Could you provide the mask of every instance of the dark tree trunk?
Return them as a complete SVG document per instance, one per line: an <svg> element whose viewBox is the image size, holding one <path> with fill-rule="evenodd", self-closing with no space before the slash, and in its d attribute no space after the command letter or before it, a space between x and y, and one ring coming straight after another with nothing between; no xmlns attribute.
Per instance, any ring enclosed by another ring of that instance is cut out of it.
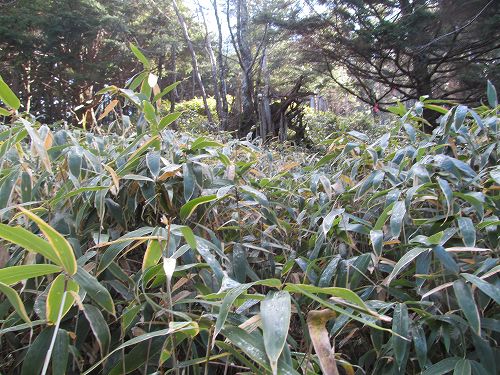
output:
<svg viewBox="0 0 500 375"><path fill-rule="evenodd" d="M169 73L168 86L176 82L177 78L176 59L177 61L177 46L174 42L171 47L171 53L169 65ZM176 87L175 89L171 91L169 95L170 105L170 111L171 113L175 111L175 104L179 97L178 92Z"/></svg>

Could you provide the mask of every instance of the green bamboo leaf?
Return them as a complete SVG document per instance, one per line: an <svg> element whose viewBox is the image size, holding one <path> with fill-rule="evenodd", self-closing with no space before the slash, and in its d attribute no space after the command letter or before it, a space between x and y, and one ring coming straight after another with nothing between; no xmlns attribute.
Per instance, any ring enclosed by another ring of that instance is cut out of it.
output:
<svg viewBox="0 0 500 375"><path fill-rule="evenodd" d="M382 252L383 244L383 234L382 230L371 230L370 233L370 238L374 252L377 256L380 256Z"/></svg>
<svg viewBox="0 0 500 375"><path fill-rule="evenodd" d="M439 245L432 247L433 252L439 259L443 265L445 269L455 274L459 274L460 270L459 266L451 255L445 250L443 246Z"/></svg>
<svg viewBox="0 0 500 375"><path fill-rule="evenodd" d="M260 312L262 323L263 335L265 350L270 362L273 375L277 375L278 371L278 360L285 345L290 323L291 313L291 301L290 294L284 290L277 292L270 292L260 304Z"/></svg>
<svg viewBox="0 0 500 375"><path fill-rule="evenodd" d="M28 136L28 131L24 128L12 128L6 132L8 132L8 137L5 141L0 144L0 159L4 157L4 156L14 145L19 143L21 141Z"/></svg>
<svg viewBox="0 0 500 375"><path fill-rule="evenodd" d="M356 320L373 328L384 331L394 333L391 329L384 328L379 325L375 324L372 320L368 320L362 317L355 315L350 311L340 307L336 304L329 301L323 299L311 293L305 289L298 285L294 284L287 284L285 290L290 292L303 294L305 296L320 303L322 305L340 314L344 315L349 318Z"/></svg>
<svg viewBox="0 0 500 375"><path fill-rule="evenodd" d="M487 82L487 93L488 103L491 108L496 108L498 105L498 99L496 89L495 87L489 79Z"/></svg>
<svg viewBox="0 0 500 375"><path fill-rule="evenodd" d="M146 75L142 82L141 86L140 93L142 97L146 97L148 101L142 101L140 108L142 110L144 117L150 116L146 112L150 111L149 110L144 103L148 103L154 111L154 108L150 102L149 104L149 100L151 96L152 92L152 88L148 83L148 78L147 80L148 75ZM158 129L152 126L152 134L155 135L157 130ZM149 120L147 121L151 123Z"/></svg>
<svg viewBox="0 0 500 375"><path fill-rule="evenodd" d="M336 255L338 256L333 257L326 267L324 267L323 271L320 278L318 282L318 286L320 287L324 287L328 285L331 285L331 281L337 270L339 263L342 259L340 255Z"/></svg>
<svg viewBox="0 0 500 375"><path fill-rule="evenodd" d="M197 139L191 144L190 149L192 151L194 151L207 148L208 147L221 147L224 145L220 143L212 140L209 140L203 137L201 137Z"/></svg>
<svg viewBox="0 0 500 375"><path fill-rule="evenodd" d="M398 238L400 234L402 227L404 218L406 214L406 207L404 201L396 201L393 207L391 215L390 222L391 233L393 237Z"/></svg>
<svg viewBox="0 0 500 375"><path fill-rule="evenodd" d="M69 357L69 348L70 344L69 335L67 331L62 329L59 329L56 337L52 354L52 375L65 375L67 372L67 365ZM69 295L66 296L69 297Z"/></svg>
<svg viewBox="0 0 500 375"><path fill-rule="evenodd" d="M196 208L203 204L217 200L217 196L215 195L210 195L206 196L202 196L194 199L186 203L181 207L180 212L180 216L182 220L185 220L189 218L192 214Z"/></svg>
<svg viewBox="0 0 500 375"><path fill-rule="evenodd" d="M11 199L14 189L17 185L17 181L19 177L20 171L19 169L15 168L0 181L1 186L0 187L0 209L3 209L11 205Z"/></svg>
<svg viewBox="0 0 500 375"><path fill-rule="evenodd" d="M470 325L471 329L477 334L480 335L480 317L478 309L474 299L472 291L469 285L462 280L457 280L453 283L453 287L458 304Z"/></svg>
<svg viewBox="0 0 500 375"><path fill-rule="evenodd" d="M0 108L0 116L10 116L11 114L11 112L1 107Z"/></svg>
<svg viewBox="0 0 500 375"><path fill-rule="evenodd" d="M187 244L192 248L190 249L196 250L197 248L197 244L195 236L193 232L190 227L184 226L183 225L180 229L181 232L185 239Z"/></svg>
<svg viewBox="0 0 500 375"><path fill-rule="evenodd" d="M421 254L430 250L426 248L414 248L403 255L396 264L390 274L385 281L384 284L388 286L392 280L395 277L412 262Z"/></svg>
<svg viewBox="0 0 500 375"><path fill-rule="evenodd" d="M93 276L89 274L86 270L81 267L78 267L78 271L74 276L74 280L84 289L93 300L108 312L113 315L115 315L115 309L113 300L108 290Z"/></svg>
<svg viewBox="0 0 500 375"><path fill-rule="evenodd" d="M467 217L459 217L457 220L460 232L461 233L464 244L468 247L475 247L476 239L476 230L473 223L471 219Z"/></svg>
<svg viewBox="0 0 500 375"><path fill-rule="evenodd" d="M70 173L77 179L79 179L81 174L81 170L83 161L82 153L77 149L73 148L68 152L67 157L67 161Z"/></svg>
<svg viewBox="0 0 500 375"><path fill-rule="evenodd" d="M72 248L68 241L59 233L39 217L33 213L19 206L20 211L29 218L36 223L47 239L60 260L62 266L69 275L73 275L76 273L77 269L76 259Z"/></svg>
<svg viewBox="0 0 500 375"><path fill-rule="evenodd" d="M4 283L0 282L0 292L5 295L11 304L14 308L17 314L27 323L32 323L27 313L23 303L21 299L15 290Z"/></svg>
<svg viewBox="0 0 500 375"><path fill-rule="evenodd" d="M462 273L461 276L465 278L465 279L473 284L477 287L484 293L494 300L498 304L500 305L500 288L493 284L491 284L480 278L472 274Z"/></svg>
<svg viewBox="0 0 500 375"><path fill-rule="evenodd" d="M1 76L0 77L0 100L6 105L11 108L15 110L18 110L20 106L20 101L15 94L5 82Z"/></svg>
<svg viewBox="0 0 500 375"><path fill-rule="evenodd" d="M261 370L259 367L258 362L249 359L239 351L237 347L235 346L228 340L220 341L218 340L214 343L221 349L229 353L236 359L250 369L252 374L258 374Z"/></svg>
<svg viewBox="0 0 500 375"><path fill-rule="evenodd" d="M372 254L366 253L358 256L352 263L348 265L348 272L345 273L345 277L348 278L348 284L338 284L341 285L347 285L350 289L354 289L358 287L359 283L363 280L369 266L372 260ZM342 274L339 276L342 278Z"/></svg>
<svg viewBox="0 0 500 375"><path fill-rule="evenodd" d="M42 370L46 354L50 344L54 331L54 326L49 328L45 329L40 333L36 337L29 347L24 358L21 371L21 375L29 375L40 374Z"/></svg>
<svg viewBox="0 0 500 375"><path fill-rule="evenodd" d="M480 220L483 220L484 212L484 208L485 198L483 193L479 192L462 193L458 192L454 192L453 195L461 199L462 199L472 205L475 209L478 215Z"/></svg>
<svg viewBox="0 0 500 375"><path fill-rule="evenodd" d="M160 171L160 166L161 162L160 157L160 153L158 152L149 152L146 156L146 164L151 174L155 179L158 178Z"/></svg>
<svg viewBox="0 0 500 375"><path fill-rule="evenodd" d="M251 334L238 327L228 326L222 332L225 337L235 346L241 349L244 353L268 372L271 370L268 363L264 345L263 338L256 331ZM299 375L295 370L280 359L278 363L278 373L284 375Z"/></svg>
<svg viewBox="0 0 500 375"><path fill-rule="evenodd" d="M162 336L166 336L173 333L193 330L193 325L198 324L195 322L178 322L180 323L170 328L151 332L135 337L131 339L116 347L103 358L81 374L82 375L88 375L91 373L105 361L113 354L125 348L142 342L153 338Z"/></svg>
<svg viewBox="0 0 500 375"><path fill-rule="evenodd" d="M182 81L178 81L168 86L159 93L155 95L152 101L152 102L156 102L158 100L162 98L176 88Z"/></svg>
<svg viewBox="0 0 500 375"><path fill-rule="evenodd" d="M413 326L412 334L415 350L419 364L422 369L426 367L427 361L427 357L428 351L426 337L425 333L421 325Z"/></svg>
<svg viewBox="0 0 500 375"><path fill-rule="evenodd" d="M469 360L465 359L461 359L461 360L457 362L454 368L453 375L471 375L472 372L471 363Z"/></svg>
<svg viewBox="0 0 500 375"><path fill-rule="evenodd" d="M64 275L61 274L56 277L52 283L47 296L46 305L46 318L49 323L55 324L57 321L59 316L60 308L63 298L64 292L72 292L78 293L79 289L79 285L74 281L70 279L66 281ZM70 293L66 293L65 301L60 318L61 320L71 308L75 300L74 296Z"/></svg>
<svg viewBox="0 0 500 375"><path fill-rule="evenodd" d="M118 255L139 238L141 237L150 235L154 229L153 227L143 227L125 234L108 247L102 256L97 269L97 274L99 274L107 268L114 260ZM130 240L127 239L130 238Z"/></svg>
<svg viewBox="0 0 500 375"><path fill-rule="evenodd" d="M184 189L183 194L185 202L189 202L193 196L196 188L196 181L195 174L193 168L192 162L188 161L182 165L183 173L183 185Z"/></svg>
<svg viewBox="0 0 500 375"><path fill-rule="evenodd" d="M116 172L119 177L123 177L136 167L140 161L143 154L150 148L159 149L159 136L154 136L145 142L136 150L130 155L128 161L116 171Z"/></svg>
<svg viewBox="0 0 500 375"><path fill-rule="evenodd" d="M166 339L162 337L155 337L153 339L139 343L129 350L109 372L106 372L106 375L113 375L136 374L141 372L139 369L144 366L146 362L152 357L157 357L157 354L164 349L163 355L166 355L168 349L164 347ZM171 369L172 372L180 368L181 363L177 362L174 368ZM159 375L159 373L152 373L149 375ZM170 372L166 370L163 374L167 374ZM205 357L202 361L206 361Z"/></svg>
<svg viewBox="0 0 500 375"><path fill-rule="evenodd" d="M0 282L1 282L7 285L13 285L21 281L36 277L42 276L59 272L62 270L59 266L47 264L33 264L29 265L12 266L0 269Z"/></svg>
<svg viewBox="0 0 500 375"><path fill-rule="evenodd" d="M491 374L491 370L490 372L486 370L484 366L478 362L474 361L470 361L472 369L473 374L476 375L489 375Z"/></svg>
<svg viewBox="0 0 500 375"><path fill-rule="evenodd" d="M373 185L373 182L375 178L379 173L379 171L375 171L371 173L353 188L354 189L356 190L355 199L356 200L360 199Z"/></svg>
<svg viewBox="0 0 500 375"><path fill-rule="evenodd" d="M438 183L445 197L447 206L447 211L446 216L448 216L451 214L452 210L453 192L448 181L445 180L440 178L437 178Z"/></svg>
<svg viewBox="0 0 500 375"><path fill-rule="evenodd" d="M109 351L110 344L111 340L111 336L108 324L104 318L100 310L96 307L92 305L85 304L83 312L90 326L93 333L97 340L100 350L101 354L101 358L104 358Z"/></svg>
<svg viewBox="0 0 500 375"><path fill-rule="evenodd" d="M160 244L158 240L150 240L147 247L143 258L142 269L143 272L147 269L158 264L159 261L162 255L162 250Z"/></svg>
<svg viewBox="0 0 500 375"><path fill-rule="evenodd" d="M48 242L27 230L21 227L14 227L0 223L0 238L17 245L31 252L40 254L46 258L59 265L63 265L57 253Z"/></svg>
<svg viewBox="0 0 500 375"><path fill-rule="evenodd" d="M4 335L5 333L12 332L16 332L21 331L42 325L43 325L47 322L44 320L35 320L37 321L32 321L29 323L23 323L13 326L0 329L0 336Z"/></svg>
<svg viewBox="0 0 500 375"><path fill-rule="evenodd" d="M132 43L130 43L129 46L134 55L136 56L139 61L143 64L145 68L149 69L151 67L151 63L149 61L139 49Z"/></svg>
<svg viewBox="0 0 500 375"><path fill-rule="evenodd" d="M121 317L122 323L121 325L122 329L122 334L125 334L132 323L141 309L141 305L135 305L128 307L124 312Z"/></svg>
<svg viewBox="0 0 500 375"><path fill-rule="evenodd" d="M21 175L21 194L22 202L24 203L32 201L33 197L32 196L32 184L31 175L27 172L23 171Z"/></svg>
<svg viewBox="0 0 500 375"><path fill-rule="evenodd" d="M349 307L353 307L357 310L362 312L366 314L372 315L380 319L385 319L375 311L369 308L361 298L355 293L351 290L346 288L334 287L317 287L313 285L305 284L295 284L287 283L285 290L291 285L292 285L310 293L321 294L325 294L340 298L335 300L336 302L341 303L345 302L345 305Z"/></svg>
<svg viewBox="0 0 500 375"><path fill-rule="evenodd" d="M238 283L233 280L235 286L230 289L225 296L222 301L217 318L213 338L212 347L216 337L222 329L229 313L229 311L234 302L237 298L251 287L255 285L278 286L282 285L280 281L276 279L269 279L265 280L243 284Z"/></svg>
<svg viewBox="0 0 500 375"><path fill-rule="evenodd" d="M317 162L313 168L313 169L317 169L322 166L328 163L338 155L333 153L331 153L324 156Z"/></svg>
<svg viewBox="0 0 500 375"><path fill-rule="evenodd" d="M161 119L158 126L159 131L161 131L174 122L180 117L182 113L180 112L175 112L171 113Z"/></svg>
<svg viewBox="0 0 500 375"><path fill-rule="evenodd" d="M393 202L385 208L378 218L373 228L373 230L382 230L389 216L389 215L393 208L396 202Z"/></svg>
<svg viewBox="0 0 500 375"><path fill-rule="evenodd" d="M450 357L444 359L437 363L431 366L424 371L423 371L421 375L442 375L446 374L454 369L456 365L462 358L458 357Z"/></svg>
<svg viewBox="0 0 500 375"><path fill-rule="evenodd" d="M408 337L409 329L409 319L408 312L407 308L405 304L400 303L395 305L394 311L392 329L395 333L399 334L402 337L394 336L393 339L393 346L394 356L400 372L406 367L406 363L408 356L409 342L403 338Z"/></svg>
<svg viewBox="0 0 500 375"><path fill-rule="evenodd" d="M497 168L493 170L489 173L491 178L498 184L500 184L500 167L497 167Z"/></svg>
<svg viewBox="0 0 500 375"><path fill-rule="evenodd" d="M340 215L346 210L342 209L332 209L323 219L321 226L322 231L325 237L331 228L336 218Z"/></svg>
<svg viewBox="0 0 500 375"><path fill-rule="evenodd" d="M431 104L425 104L424 106L425 108L433 110L439 113L444 114L448 113L448 109L437 105Z"/></svg>

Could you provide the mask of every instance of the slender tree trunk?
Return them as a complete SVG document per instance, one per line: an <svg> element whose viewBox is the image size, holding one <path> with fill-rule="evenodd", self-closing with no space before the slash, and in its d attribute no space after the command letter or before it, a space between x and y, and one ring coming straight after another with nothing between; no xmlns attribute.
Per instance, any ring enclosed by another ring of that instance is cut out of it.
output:
<svg viewBox="0 0 500 375"><path fill-rule="evenodd" d="M171 47L171 53L169 67L169 76L168 85L175 83L177 80L177 71L176 67L177 53L177 46L174 42ZM176 87L175 89L171 91L169 95L170 105L170 111L171 113L175 111L175 104L179 97L178 92Z"/></svg>
<svg viewBox="0 0 500 375"><path fill-rule="evenodd" d="M216 109L219 120L218 126L220 130L223 130L222 124L220 120L222 116L222 106L220 94L218 89L217 70L217 66L215 56L212 47L209 33L204 13L202 7L198 1L198 6L202 17L205 30L205 40L206 48L210 61L211 65L211 69L213 88L214 95L216 103Z"/></svg>
<svg viewBox="0 0 500 375"><path fill-rule="evenodd" d="M227 98L226 76L225 71L226 71L223 56L223 44L222 29L217 6L217 0L213 0L212 3L214 11L217 26L218 30L218 47L217 60L219 79L219 89L222 109L219 118L222 130L227 130L227 120L229 109Z"/></svg>
<svg viewBox="0 0 500 375"><path fill-rule="evenodd" d="M25 110L26 112L30 112L31 107L32 95L31 84L32 80L31 76L32 70L32 64L31 60L28 60L27 64L23 65L24 71L24 90L26 94L26 101Z"/></svg>
<svg viewBox="0 0 500 375"><path fill-rule="evenodd" d="M187 26L183 17L177 5L176 0L171 0L176 14L182 29L185 40L189 51L191 55L191 62L192 64L194 77L197 82L200 89L205 109L207 116L209 122L213 124L213 118L210 110L208 105L207 98L204 86L201 77L198 66L198 64L193 45L188 32Z"/></svg>
<svg viewBox="0 0 500 375"><path fill-rule="evenodd" d="M263 134L260 135L264 140L270 132L272 125L271 113L270 102L270 75L268 70L267 61L267 48L263 48L262 65L261 63L263 76L264 84L262 95L262 114L263 130Z"/></svg>
<svg viewBox="0 0 500 375"><path fill-rule="evenodd" d="M251 77L251 72L253 61L253 59L249 43L249 20L247 0L237 0L237 42L240 55L242 68L243 72L242 77L242 111L239 132L240 137L246 136L250 132L252 127L255 123L255 115L253 99L253 83Z"/></svg>

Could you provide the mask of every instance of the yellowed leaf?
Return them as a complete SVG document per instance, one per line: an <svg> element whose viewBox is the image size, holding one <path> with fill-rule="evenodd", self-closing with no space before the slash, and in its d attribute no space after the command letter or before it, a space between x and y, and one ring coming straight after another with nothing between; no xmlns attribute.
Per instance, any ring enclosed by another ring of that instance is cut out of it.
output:
<svg viewBox="0 0 500 375"><path fill-rule="evenodd" d="M114 195L116 195L118 193L119 189L119 185L120 179L116 172L108 165L104 164L104 168L110 173L115 188L113 191Z"/></svg>
<svg viewBox="0 0 500 375"><path fill-rule="evenodd" d="M324 374L335 375L339 375L334 354L334 350L331 346L328 331L325 324L331 319L336 318L336 313L331 310L325 309L323 310L311 310L307 315L307 324L314 349L318 357L320 364L320 366Z"/></svg>
<svg viewBox="0 0 500 375"><path fill-rule="evenodd" d="M54 140L52 132L49 129L48 131L44 141L44 146L46 150L50 149L52 147L53 141Z"/></svg>
<svg viewBox="0 0 500 375"><path fill-rule="evenodd" d="M181 165L175 165L171 164L173 165L167 166L167 167L162 175L159 176L158 180L160 181L164 181L169 178L174 176L179 173L179 172L182 167Z"/></svg>
<svg viewBox="0 0 500 375"><path fill-rule="evenodd" d="M280 173L286 172L300 165L298 162L291 162L286 164L281 168Z"/></svg>
<svg viewBox="0 0 500 375"><path fill-rule="evenodd" d="M155 96L161 93L161 90L158 84L155 84L153 88L152 87L153 95ZM158 98L156 102L157 108L160 108L161 106L161 98Z"/></svg>
<svg viewBox="0 0 500 375"><path fill-rule="evenodd" d="M98 121L99 121L106 117L114 108L117 104L118 104L119 100L115 99L108 104L101 115L99 116Z"/></svg>

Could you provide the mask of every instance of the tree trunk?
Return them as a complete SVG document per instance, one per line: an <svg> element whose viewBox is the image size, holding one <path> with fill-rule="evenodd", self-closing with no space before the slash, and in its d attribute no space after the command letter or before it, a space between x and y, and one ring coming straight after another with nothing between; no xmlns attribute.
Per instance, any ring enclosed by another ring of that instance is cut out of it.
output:
<svg viewBox="0 0 500 375"><path fill-rule="evenodd" d="M429 72L428 66L425 54L420 54L413 57L413 66L414 78L416 89L416 98L417 100L422 96L428 95L431 99L433 96L431 80L431 76ZM431 134L433 130L437 125L436 122L439 116L439 113L428 109L424 109L423 114L423 118L427 121L423 125L423 129L425 133Z"/></svg>
<svg viewBox="0 0 500 375"><path fill-rule="evenodd" d="M177 46L174 42L171 47L171 53L169 67L169 76L168 85L171 85L177 81L176 59L177 57ZM178 92L176 87L169 93L170 107L170 111L171 113L175 111L175 104L179 97ZM175 127L175 122L174 125Z"/></svg>
<svg viewBox="0 0 500 375"><path fill-rule="evenodd" d="M262 125L261 137L265 140L269 133L272 126L271 114L270 101L270 75L268 70L267 61L267 48L263 49L262 63L261 65L264 82L264 86L262 92L262 110L261 119Z"/></svg>
<svg viewBox="0 0 500 375"><path fill-rule="evenodd" d="M22 65L24 69L24 91L26 94L26 98L25 111L29 113L31 109L32 93L31 87L32 79L31 75L32 71L32 64L31 60L28 60L27 64L23 65Z"/></svg>
<svg viewBox="0 0 500 375"><path fill-rule="evenodd" d="M217 66L216 61L213 50L211 44L210 37L203 9L198 1L198 6L203 20L205 31L205 43L209 58L210 59L211 69L213 88L214 95L216 103L216 109L219 120L218 126L220 130L223 130L222 124L220 120L222 116L222 106L221 99L218 88L217 73Z"/></svg>
<svg viewBox="0 0 500 375"><path fill-rule="evenodd" d="M253 59L249 43L249 20L247 0L237 0L237 40L238 48L241 60L240 63L243 71L242 78L241 101L242 99L242 110L239 128L239 136L242 137L246 136L251 130L256 121L253 98L253 83L251 77L251 72L253 61Z"/></svg>
<svg viewBox="0 0 500 375"><path fill-rule="evenodd" d="M414 51L412 58L412 79L414 82L416 90L416 100L425 95L432 97L431 73L429 71L428 62L428 58L425 51ZM423 118L429 123L424 123L423 128L424 132L431 134L436 125L436 121L439 116L437 112L424 109ZM402 16L409 16L414 10L414 6L422 6L416 2L410 3L409 0L399 0ZM423 39L416 44L425 44L425 40Z"/></svg>
<svg viewBox="0 0 500 375"><path fill-rule="evenodd" d="M183 17L177 5L176 0L172 0L173 7L178 19L181 26L186 43L189 51L191 55L191 62L192 64L194 77L200 89L205 109L209 123L213 123L213 118L208 105L207 98L204 86L199 72L197 59L195 53L193 45L188 32L187 26Z"/></svg>
<svg viewBox="0 0 500 375"><path fill-rule="evenodd" d="M219 88L221 103L222 108L219 118L222 130L227 130L228 126L227 124L227 120L229 109L227 98L226 77L226 70L224 62L222 48L223 50L223 44L222 29L219 17L217 4L217 0L213 0L212 3L214 10L215 17L218 30L218 46L217 61L219 77Z"/></svg>

